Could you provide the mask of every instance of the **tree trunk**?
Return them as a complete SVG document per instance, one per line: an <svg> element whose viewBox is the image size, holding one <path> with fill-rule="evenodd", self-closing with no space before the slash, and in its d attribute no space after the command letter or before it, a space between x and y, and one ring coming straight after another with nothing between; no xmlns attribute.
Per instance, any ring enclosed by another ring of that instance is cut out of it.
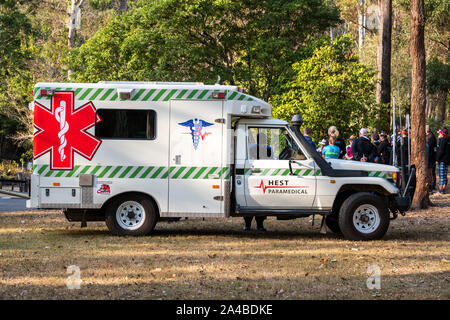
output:
<svg viewBox="0 0 450 320"><path fill-rule="evenodd" d="M411 14L410 27L410 52L412 68L411 99L411 154L412 162L416 167L416 178L417 180L415 193L412 205L412 209L425 208L428 204L428 185L426 156L424 151L426 150L425 132L426 86L426 66L424 36L425 23L424 4L424 0L410 0L410 7Z"/></svg>
<svg viewBox="0 0 450 320"><path fill-rule="evenodd" d="M358 14L358 25L359 23L358 30L358 45L359 49L361 49L364 43L364 41L366 30L365 31L366 23L365 3L365 0L361 0L359 1Z"/></svg>
<svg viewBox="0 0 450 320"><path fill-rule="evenodd" d="M376 103L390 103L391 87L391 45L392 23L392 0L379 0L380 12L380 26L377 53L378 77L381 80L377 83L376 98Z"/></svg>

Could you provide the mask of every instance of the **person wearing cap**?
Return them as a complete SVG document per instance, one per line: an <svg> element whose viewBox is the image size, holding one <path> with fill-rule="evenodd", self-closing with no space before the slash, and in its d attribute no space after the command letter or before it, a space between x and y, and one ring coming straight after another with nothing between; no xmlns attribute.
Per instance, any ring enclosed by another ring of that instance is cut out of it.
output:
<svg viewBox="0 0 450 320"><path fill-rule="evenodd" d="M427 161L429 173L431 176L431 183L429 187L429 191L435 190L436 186L436 155L437 141L435 136L431 130L430 129L429 125L426 125L426 137L427 157Z"/></svg>
<svg viewBox="0 0 450 320"><path fill-rule="evenodd" d="M320 147L316 149L317 152L321 155L322 155L322 151L325 146L327 143L326 139L323 139L320 143Z"/></svg>
<svg viewBox="0 0 450 320"><path fill-rule="evenodd" d="M367 128L362 128L360 131L360 136L353 142L352 146L353 160L357 161L368 162L374 162L375 157L377 153L376 148L371 142L371 140L367 137L368 133Z"/></svg>
<svg viewBox="0 0 450 320"><path fill-rule="evenodd" d="M448 166L450 163L450 140L448 136L448 131L445 126L438 131L439 135L438 144L437 142L436 162L438 166L439 178L439 193L443 194L446 192L447 182L448 184L447 175Z"/></svg>

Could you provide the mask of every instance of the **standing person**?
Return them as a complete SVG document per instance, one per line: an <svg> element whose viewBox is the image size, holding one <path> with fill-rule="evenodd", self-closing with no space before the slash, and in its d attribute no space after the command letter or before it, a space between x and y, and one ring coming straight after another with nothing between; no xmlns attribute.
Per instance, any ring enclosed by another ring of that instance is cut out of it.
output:
<svg viewBox="0 0 450 320"><path fill-rule="evenodd" d="M304 130L304 136L307 142L312 145L313 148L316 149L316 146L314 142L311 137L312 133L312 129L310 127L306 127Z"/></svg>
<svg viewBox="0 0 450 320"><path fill-rule="evenodd" d="M388 137L385 133L381 133L380 136L380 143L377 148L377 150L379 157L379 163L384 164L389 164L390 162L390 156L392 148Z"/></svg>
<svg viewBox="0 0 450 320"><path fill-rule="evenodd" d="M374 162L375 156L377 152L375 146L371 142L369 138L367 137L368 133L366 128L362 128L360 131L360 136L353 142L352 146L353 160L357 161L368 162Z"/></svg>
<svg viewBox="0 0 450 320"><path fill-rule="evenodd" d="M327 142L324 138L320 143L320 147L316 149L317 152L321 155L322 155L322 151L325 146L327 143Z"/></svg>
<svg viewBox="0 0 450 320"><path fill-rule="evenodd" d="M438 144L437 142L436 162L438 166L439 178L439 193L444 194L446 190L448 180L447 179L447 173L448 167L447 167L450 163L450 140L448 136L448 132L447 128L443 127L438 131L439 135Z"/></svg>
<svg viewBox="0 0 450 320"><path fill-rule="evenodd" d="M402 156L403 158L403 166L405 167L409 164L408 159L408 132L405 128L402 132L401 138L397 140L396 149L397 163L400 167L401 166Z"/></svg>
<svg viewBox="0 0 450 320"><path fill-rule="evenodd" d="M427 158L429 174L431 175L432 179L429 189L431 191L436 189L436 155L437 141L435 136L431 131L429 125L426 125L426 138L427 154Z"/></svg>
<svg viewBox="0 0 450 320"><path fill-rule="evenodd" d="M266 216L255 216L255 218L257 226L257 230L260 231L268 231L264 228L263 223L266 218ZM252 219L253 221L253 216L248 216L244 217L245 224L244 226L244 230L247 231L251 229Z"/></svg>
<svg viewBox="0 0 450 320"><path fill-rule="evenodd" d="M332 136L331 136L328 141L329 144L323 148L322 152L322 156L326 159L338 159L340 152L340 148L335 145L337 140L336 137Z"/></svg>
<svg viewBox="0 0 450 320"><path fill-rule="evenodd" d="M380 159L378 152L378 147L380 144L380 138L378 134L376 133L372 133L371 136L371 141L372 143L375 147L377 151L374 160L374 162L378 163Z"/></svg>
<svg viewBox="0 0 450 320"><path fill-rule="evenodd" d="M353 160L352 145L355 139L355 136L353 135L351 135L349 139L348 138L349 144L346 148L346 153L344 157L347 160Z"/></svg>
<svg viewBox="0 0 450 320"><path fill-rule="evenodd" d="M340 152L338 158L341 159L343 159L346 153L346 149L345 140L340 137L339 138L339 133L338 129L334 126L331 126L328 130L329 137L334 136L336 140L335 139L335 144L338 148L339 146Z"/></svg>

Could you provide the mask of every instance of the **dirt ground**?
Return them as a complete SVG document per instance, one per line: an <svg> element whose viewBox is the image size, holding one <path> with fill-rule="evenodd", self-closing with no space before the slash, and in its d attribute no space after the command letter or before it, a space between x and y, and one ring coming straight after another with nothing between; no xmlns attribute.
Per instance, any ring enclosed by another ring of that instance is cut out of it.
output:
<svg viewBox="0 0 450 320"><path fill-rule="evenodd" d="M110 236L104 223L89 223L87 228L81 229L79 223L69 223L60 211L29 211L0 213L0 298L5 299L396 299L450 299L450 195L434 194L432 198L434 206L426 210L412 212L391 222L387 235L381 241L363 242L347 241L331 233L319 234L320 218L316 218L315 226L311 227L311 217L286 221L270 218L264 223L269 232L262 233L255 231L246 232L242 230L242 219L189 219L174 223L161 222L157 224L154 235L140 238ZM369 276L368 269L380 272L380 289L369 289L366 283ZM81 283L79 289L69 289L66 284L77 284L71 280L78 276L67 268L72 265L79 266Z"/></svg>

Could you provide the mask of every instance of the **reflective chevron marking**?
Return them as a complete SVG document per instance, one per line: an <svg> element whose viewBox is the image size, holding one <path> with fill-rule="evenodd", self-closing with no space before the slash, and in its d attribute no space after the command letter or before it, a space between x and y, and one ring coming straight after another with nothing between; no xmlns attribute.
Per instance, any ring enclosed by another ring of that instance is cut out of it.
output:
<svg viewBox="0 0 450 320"><path fill-rule="evenodd" d="M34 173L45 177L50 177L73 178L78 177L82 174L91 174L95 175L99 178L118 179L169 179L201 179L229 179L230 175L230 167L197 167L175 166L168 167L162 166L94 166L89 165L85 166L76 165L72 171L58 170L50 170L49 165L33 165L33 169Z"/></svg>
<svg viewBox="0 0 450 320"><path fill-rule="evenodd" d="M185 89L147 89L141 88L139 89L134 89L131 97L131 101L168 101L172 99L184 99L207 100L212 99L212 92L217 91L217 89L213 90ZM58 91L74 91L75 100L80 101L117 101L118 99L117 89L113 88L54 88L44 87L46 88L34 87L34 99L38 100L42 99L49 100L51 96L41 96L41 89L52 89ZM225 90L226 100L253 101L254 99L249 95L235 91Z"/></svg>

